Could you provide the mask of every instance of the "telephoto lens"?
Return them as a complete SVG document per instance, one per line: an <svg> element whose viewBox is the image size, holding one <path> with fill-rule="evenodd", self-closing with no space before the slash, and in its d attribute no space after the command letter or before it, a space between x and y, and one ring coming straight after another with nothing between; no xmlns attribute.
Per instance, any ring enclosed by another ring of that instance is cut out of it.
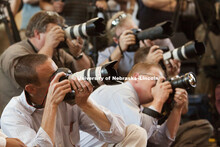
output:
<svg viewBox="0 0 220 147"><path fill-rule="evenodd" d="M97 87L101 85L113 85L122 83L118 81L117 81L115 77L118 77L118 73L117 72L114 68L114 66L117 62L118 61L113 61L101 66L100 66L93 68L86 69L72 74L71 70L67 68L58 68L58 70L52 75L51 80L56 74L60 72L64 72L66 74L58 80L61 81L65 79L72 79L75 77L79 80L85 80L92 84L95 87ZM64 99L64 101L72 105L76 104L75 103L75 92L73 89L72 92L67 93Z"/></svg>
<svg viewBox="0 0 220 147"><path fill-rule="evenodd" d="M67 26L69 27L64 28L65 33L67 37L67 38L72 39L76 39L77 37L81 37L86 39L87 38L90 36L99 36L103 34L104 34L105 28L104 19L102 18L97 17L92 19L91 19L84 23L72 26Z"/></svg>
<svg viewBox="0 0 220 147"><path fill-rule="evenodd" d="M175 59L180 61L196 57L197 56L203 55L205 52L205 46L203 42L199 42L195 40L196 41L191 41L182 46L171 51L169 51L163 54L163 58L166 64L167 63L170 62L167 60L171 59Z"/></svg>

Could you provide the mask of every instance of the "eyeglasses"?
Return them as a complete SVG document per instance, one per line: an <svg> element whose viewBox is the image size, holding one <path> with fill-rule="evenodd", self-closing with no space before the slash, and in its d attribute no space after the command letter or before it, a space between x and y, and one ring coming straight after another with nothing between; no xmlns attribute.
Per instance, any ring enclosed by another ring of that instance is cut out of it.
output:
<svg viewBox="0 0 220 147"><path fill-rule="evenodd" d="M112 21L111 25L111 29L112 28L118 25L122 19L126 18L128 16L124 13L123 13L120 15Z"/></svg>

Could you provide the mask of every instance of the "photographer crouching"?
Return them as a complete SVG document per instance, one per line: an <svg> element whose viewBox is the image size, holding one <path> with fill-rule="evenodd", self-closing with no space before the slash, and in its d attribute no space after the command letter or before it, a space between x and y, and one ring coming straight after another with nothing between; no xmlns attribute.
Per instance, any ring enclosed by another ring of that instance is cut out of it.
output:
<svg viewBox="0 0 220 147"><path fill-rule="evenodd" d="M113 114L105 108L98 105L93 101L88 98L93 90L93 86L88 82L83 80L79 81L75 78L67 80L67 79L60 81L61 76L65 76L64 72L58 73L54 76L58 68L52 59L45 55L39 54L30 54L19 57L17 64L15 66L15 78L18 84L24 89L21 95L12 98L11 100L5 108L1 117L1 126L6 135L17 138L24 142L25 145L30 146L47 146L45 147L60 146L66 147L73 146L79 146L80 137L79 130L85 131L100 140L109 144L117 144L114 146L136 146L145 147L147 142L147 134L142 128L132 125L126 127L122 119L118 116ZM73 90L75 91L75 101L76 105L70 105L64 101L63 101L66 94Z"/></svg>

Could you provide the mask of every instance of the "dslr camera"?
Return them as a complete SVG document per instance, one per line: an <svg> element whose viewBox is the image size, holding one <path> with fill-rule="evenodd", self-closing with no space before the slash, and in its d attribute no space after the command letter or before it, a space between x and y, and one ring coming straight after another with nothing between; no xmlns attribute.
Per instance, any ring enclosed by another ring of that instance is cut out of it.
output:
<svg viewBox="0 0 220 147"><path fill-rule="evenodd" d="M85 80L92 84L95 87L106 84L107 85L113 85L122 83L118 81L117 81L112 77L117 77L118 75L117 71L114 69L114 65L118 62L117 61L113 61L101 66L100 66L93 68L86 69L75 73L72 73L70 69L66 68L58 68L58 70L52 75L51 80L56 74L60 72L64 72L66 74L58 80L61 81L67 79L72 79L75 77L79 80ZM76 104L75 103L75 92L73 89L71 92L67 93L65 97L64 96L64 101L72 105Z"/></svg>
<svg viewBox="0 0 220 147"><path fill-rule="evenodd" d="M151 39L149 40L162 39L167 38L172 36L173 34L172 22L170 21L166 21L161 23L156 25L156 26L146 29L142 31L141 31L138 29L132 29L133 33L135 36L136 40L136 44L132 45L129 46L127 50L129 52L133 52L137 51L137 50L140 46L139 42L140 40Z"/></svg>

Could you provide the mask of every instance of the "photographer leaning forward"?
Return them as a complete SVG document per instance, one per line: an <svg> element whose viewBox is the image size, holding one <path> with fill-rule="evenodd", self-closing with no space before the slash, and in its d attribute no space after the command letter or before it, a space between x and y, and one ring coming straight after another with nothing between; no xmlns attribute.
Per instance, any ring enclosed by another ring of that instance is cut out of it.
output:
<svg viewBox="0 0 220 147"><path fill-rule="evenodd" d="M188 98L187 93L184 89L177 88L174 92L169 81L165 81L164 72L162 68L157 64L140 63L135 65L134 65L130 72L129 71L128 77L135 79L137 80L129 80L119 85L115 85L111 86L107 85L102 86L97 89L90 95L90 99L95 100L98 104L108 108L112 112L121 116L124 120L126 125L135 124L145 129L147 133L148 137L148 144L153 144L154 146L169 147L175 139L176 133L179 127L182 112ZM167 121L160 126L158 126L158 121L157 119L143 113L142 114L143 107L140 105L152 102L150 108L160 113L162 110L163 105L166 101L171 93L175 93L174 98L176 103L167 120ZM83 146L94 146L97 142L97 145L99 141L87 134L83 132L81 136L82 137L81 144ZM158 79L160 80L143 80L141 79ZM151 77L157 77L155 78L149 78Z"/></svg>
<svg viewBox="0 0 220 147"><path fill-rule="evenodd" d="M18 61L14 68L15 78L17 82L24 90L21 95L12 98L3 111L1 119L1 124L3 132L10 137L14 137L19 139L24 142L25 145L30 146L43 146L47 147L60 146L65 147L78 146L80 139L79 130L85 131L100 140L109 144L116 144L115 147L128 146L146 147L147 139L147 135L144 129L135 125L130 125L126 127L122 119L118 115L113 115L110 111L103 107L98 105L93 101L88 99L89 96L93 90L92 85L86 81L79 81L76 79L58 81L60 78L66 74L62 72L54 75L58 69L58 68L52 59L45 55L39 54L29 54L18 58ZM63 100L66 94L72 91L71 88L75 91L75 99L76 105L70 105Z"/></svg>
<svg viewBox="0 0 220 147"><path fill-rule="evenodd" d="M136 43L135 35L133 33L131 29L138 29L137 25L136 25L132 19L131 15L123 12L119 12L112 16L112 17L108 22L106 28L109 34L109 40L111 45L107 48L102 51L98 51L98 61L97 65L102 65L112 60L116 60L120 61L118 65L118 71L119 75L123 76L127 76L127 75L131 69L134 64L134 56L135 52L128 52L128 46L133 45ZM163 46L168 46L170 50L174 49L174 48L169 38L166 39L158 39L153 41L147 40L145 40L145 44L148 46L156 45ZM140 43L141 46L145 46L141 41Z"/></svg>
<svg viewBox="0 0 220 147"><path fill-rule="evenodd" d="M67 39L66 42L69 48L70 54L66 52L62 49L57 49L57 47L60 42L65 40L65 34L60 26L63 26L64 20L61 16L54 12L41 11L37 13L33 16L29 22L28 27L27 25L26 35L28 39L14 44L4 51L0 58L0 75L1 79L0 86L0 98L1 108L3 109L8 102L13 96L17 96L22 92L22 88L17 84L14 78L14 65L17 61L18 57L28 54L44 54L52 58L58 67L66 67L70 69L74 72L87 68L91 67L93 66L93 62L89 57L85 55L82 51L83 40L80 37L75 40L71 40ZM0 113L3 111L1 110Z"/></svg>

